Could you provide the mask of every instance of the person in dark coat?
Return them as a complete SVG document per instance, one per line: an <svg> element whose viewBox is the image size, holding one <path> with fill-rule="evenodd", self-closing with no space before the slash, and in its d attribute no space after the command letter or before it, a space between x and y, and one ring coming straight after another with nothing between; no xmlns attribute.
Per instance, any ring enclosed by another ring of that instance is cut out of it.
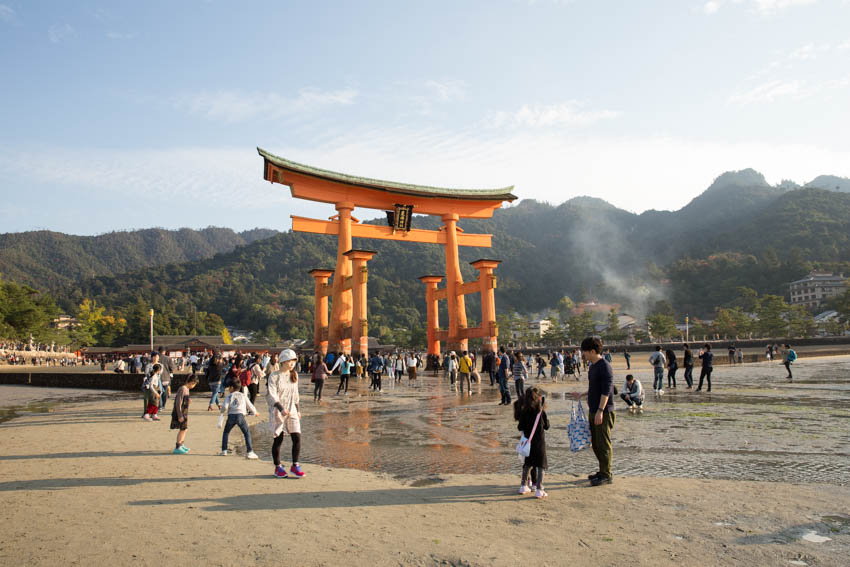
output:
<svg viewBox="0 0 850 567"><path fill-rule="evenodd" d="M547 495L543 488L543 470L548 468L545 439L545 430L549 430L549 422L545 410L545 399L537 388L529 388L520 399L514 403L514 416L518 423L518 428L530 442L530 455L524 459L520 494L531 492L528 485L529 473L531 474L531 482L536 486L535 497L544 499ZM539 413L540 417L536 429L533 427Z"/></svg>

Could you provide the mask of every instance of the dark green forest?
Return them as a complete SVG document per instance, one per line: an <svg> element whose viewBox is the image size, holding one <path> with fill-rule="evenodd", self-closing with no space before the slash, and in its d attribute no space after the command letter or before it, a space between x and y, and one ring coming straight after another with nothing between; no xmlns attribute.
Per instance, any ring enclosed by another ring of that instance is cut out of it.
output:
<svg viewBox="0 0 850 567"><path fill-rule="evenodd" d="M818 267L850 274L850 194L810 188L780 188L769 186L760 174L749 170L721 175L709 189L678 211L648 211L637 215L590 197L573 198L557 206L530 200L497 211L492 219L460 221L464 231L493 233L492 249L461 248L462 263L484 257L500 259L497 305L500 312L532 313L555 308L561 298L621 303L623 310L640 317L653 312L653 307L666 300L675 315L710 318L722 307L740 307L740 288L748 288L760 295L787 295L787 283ZM60 308L75 314L86 299L93 300L109 314L127 320L127 328L106 337L118 342L134 338L131 328L150 305L161 315L159 332L215 332L223 323L254 330L269 339L311 337L314 282L307 272L314 267L333 268L337 243L333 237L288 232L258 231L238 235L227 229L208 228L202 231L141 231L79 238L55 233L26 233L0 236L4 277L52 292ZM424 287L417 279L420 275L445 272L441 246L355 239L354 246L378 251L369 268L370 330L377 336L403 343L424 324ZM478 322L480 308L474 295L467 301L470 324ZM416 228L438 228L438 219L414 216ZM465 263L464 279L475 278L475 270Z"/></svg>

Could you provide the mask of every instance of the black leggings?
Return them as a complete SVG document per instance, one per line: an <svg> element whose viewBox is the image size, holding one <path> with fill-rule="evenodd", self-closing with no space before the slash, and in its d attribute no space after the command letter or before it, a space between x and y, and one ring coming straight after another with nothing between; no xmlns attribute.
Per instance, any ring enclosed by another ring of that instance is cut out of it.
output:
<svg viewBox="0 0 850 567"><path fill-rule="evenodd" d="M676 373L678 368L679 367L675 366L668 369L668 387L676 387Z"/></svg>
<svg viewBox="0 0 850 567"><path fill-rule="evenodd" d="M789 361L785 361L783 364L787 370L788 374L787 378L792 378L791 364Z"/></svg>
<svg viewBox="0 0 850 567"><path fill-rule="evenodd" d="M250 401L253 405L259 392L259 382L253 382L247 387Z"/></svg>
<svg viewBox="0 0 850 567"><path fill-rule="evenodd" d="M293 464L297 464L300 455L301 443L301 433L291 433L290 436L292 439L292 460ZM274 463L276 466L280 465L280 450L285 434L282 432L281 434L274 438L272 449L272 454Z"/></svg>
<svg viewBox="0 0 850 567"><path fill-rule="evenodd" d="M530 474L532 484L537 486L538 489L543 490L543 467L533 467L524 465L522 471L522 479L521 483L522 485L526 484Z"/></svg>
<svg viewBox="0 0 850 567"><path fill-rule="evenodd" d="M315 380L314 387L314 402L316 399L321 400L322 392L324 384L324 380Z"/></svg>
<svg viewBox="0 0 850 567"><path fill-rule="evenodd" d="M347 392L348 390L348 384L350 375L348 374L341 374L340 379L340 383L337 392L338 395L343 388L344 386L344 391Z"/></svg>

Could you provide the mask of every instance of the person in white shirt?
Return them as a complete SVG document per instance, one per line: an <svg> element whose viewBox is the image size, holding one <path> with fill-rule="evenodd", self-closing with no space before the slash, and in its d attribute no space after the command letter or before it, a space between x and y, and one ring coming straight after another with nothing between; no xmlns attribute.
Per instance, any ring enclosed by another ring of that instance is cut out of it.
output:
<svg viewBox="0 0 850 567"><path fill-rule="evenodd" d="M284 349L279 356L280 370L269 375L267 386L267 398L270 415L269 421L271 425L273 437L272 454L275 467L274 476L280 478L287 478L287 472L280 460L280 451L284 436L289 435L292 441L292 464L290 471L295 477L300 478L305 476L298 461L301 447L300 405L300 398L298 388L298 375L294 368L296 363L296 353L290 349Z"/></svg>
<svg viewBox="0 0 850 567"><path fill-rule="evenodd" d="M257 459L258 457L253 451L252 444L252 440L246 417L246 413L253 415L257 415L256 409L245 394L238 390L242 385L231 384L230 393L226 396L221 409L222 416L227 412L227 418L222 437L222 449L220 455L224 456L228 454L228 441L230 432L234 426L238 426L242 432L245 439L247 453L245 458L252 459Z"/></svg>
<svg viewBox="0 0 850 567"><path fill-rule="evenodd" d="M406 363L409 381L415 381L417 378L417 360L413 353L409 353L406 358Z"/></svg>

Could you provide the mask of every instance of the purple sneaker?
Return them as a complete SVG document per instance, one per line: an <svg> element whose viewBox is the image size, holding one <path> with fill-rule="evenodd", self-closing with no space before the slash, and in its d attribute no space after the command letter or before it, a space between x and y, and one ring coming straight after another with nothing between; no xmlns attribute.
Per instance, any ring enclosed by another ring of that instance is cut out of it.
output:
<svg viewBox="0 0 850 567"><path fill-rule="evenodd" d="M287 478L287 473L285 468L283 465L279 465L275 468L274 475L275 476L279 478Z"/></svg>
<svg viewBox="0 0 850 567"><path fill-rule="evenodd" d="M305 476L305 474L301 469L299 465L297 465L293 464L290 469L290 473L291 473L296 476L296 477L301 478Z"/></svg>

